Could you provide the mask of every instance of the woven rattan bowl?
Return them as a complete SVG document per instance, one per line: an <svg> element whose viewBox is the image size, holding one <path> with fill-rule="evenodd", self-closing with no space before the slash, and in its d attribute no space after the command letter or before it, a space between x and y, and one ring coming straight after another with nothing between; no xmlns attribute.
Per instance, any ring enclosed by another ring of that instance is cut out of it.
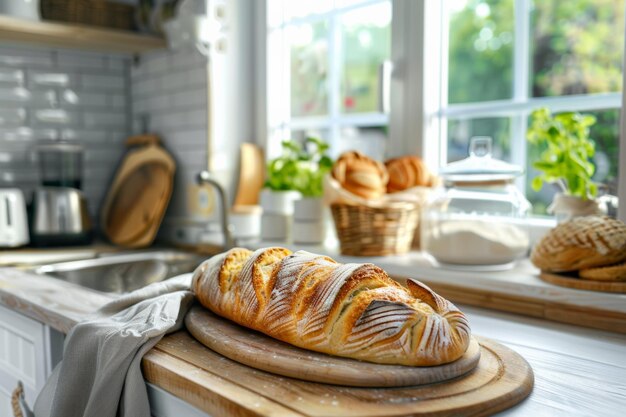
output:
<svg viewBox="0 0 626 417"><path fill-rule="evenodd" d="M405 253L409 250L418 224L419 212L419 206L411 203L393 202L380 207L339 203L331 204L331 209L340 245L340 250L343 255L358 256L381 256Z"/></svg>

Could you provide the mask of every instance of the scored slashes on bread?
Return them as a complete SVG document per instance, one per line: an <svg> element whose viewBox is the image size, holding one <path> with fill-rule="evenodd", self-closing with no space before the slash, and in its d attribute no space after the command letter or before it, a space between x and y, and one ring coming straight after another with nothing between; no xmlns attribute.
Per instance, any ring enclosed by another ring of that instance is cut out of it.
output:
<svg viewBox="0 0 626 417"><path fill-rule="evenodd" d="M428 168L420 158L416 156L405 156L388 160L385 163L389 176L389 180L387 184L387 192L392 193L402 191L417 186L432 187L434 179Z"/></svg>
<svg viewBox="0 0 626 417"><path fill-rule="evenodd" d="M539 241L531 253L531 261L541 270L549 272L567 272L616 264L626 260L626 224L618 220L604 216L585 216L574 218L558 225Z"/></svg>
<svg viewBox="0 0 626 417"><path fill-rule="evenodd" d="M335 163L332 170L332 175L344 189L354 194L367 199L377 199L381 197L385 194L388 180L388 172L383 164L355 151L344 152Z"/></svg>
<svg viewBox="0 0 626 417"><path fill-rule="evenodd" d="M202 305L219 315L283 341L299 347L329 354L378 363L418 366L438 365L456 360L464 354L470 341L470 329L466 317L452 304L418 281L408 280L406 288L394 281L381 269L372 264L340 264L327 257L302 251L294 253L285 248L267 248L252 252L246 249L236 248L207 260L194 273L193 290Z"/></svg>

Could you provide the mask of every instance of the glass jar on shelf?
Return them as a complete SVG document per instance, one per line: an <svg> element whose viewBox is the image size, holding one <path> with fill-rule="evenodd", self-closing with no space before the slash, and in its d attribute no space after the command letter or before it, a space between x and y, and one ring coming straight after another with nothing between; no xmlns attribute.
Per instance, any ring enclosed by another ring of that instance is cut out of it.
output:
<svg viewBox="0 0 626 417"><path fill-rule="evenodd" d="M529 248L529 232L525 221L530 209L530 203L514 184L515 179L523 172L522 168L491 157L491 137L473 137L470 142L469 158L449 164L440 172L445 185L424 208L422 217L421 232L422 249L434 258L440 265L460 269L485 268L501 269L512 267L516 260L525 256Z"/></svg>

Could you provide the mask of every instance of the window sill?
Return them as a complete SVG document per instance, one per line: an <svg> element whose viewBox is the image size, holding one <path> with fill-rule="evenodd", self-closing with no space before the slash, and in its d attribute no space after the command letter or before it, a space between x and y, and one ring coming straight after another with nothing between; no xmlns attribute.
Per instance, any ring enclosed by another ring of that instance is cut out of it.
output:
<svg viewBox="0 0 626 417"><path fill-rule="evenodd" d="M526 259L519 261L514 268L504 271L488 271L472 272L446 269L434 266L424 253L415 251L402 255L383 257L354 257L340 255L337 247L318 245L314 246L277 242L258 242L247 245L255 249L270 246L284 246L294 250L304 250L329 256L342 263L358 262L372 262L384 269L392 277L401 282L408 278L418 279L443 296L456 303L515 313L528 316L626 334L626 294L619 294L585 291L559 287L542 281L538 275L539 271Z"/></svg>

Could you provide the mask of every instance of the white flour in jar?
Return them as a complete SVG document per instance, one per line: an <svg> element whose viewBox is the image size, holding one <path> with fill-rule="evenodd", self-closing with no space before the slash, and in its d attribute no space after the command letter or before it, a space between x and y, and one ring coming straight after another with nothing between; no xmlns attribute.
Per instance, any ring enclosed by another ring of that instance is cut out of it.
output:
<svg viewBox="0 0 626 417"><path fill-rule="evenodd" d="M443 219L435 221L432 220L422 226L422 248L442 263L469 265L495 265L509 263L525 255L529 246L529 239L527 231L521 226L496 220L480 219Z"/></svg>

